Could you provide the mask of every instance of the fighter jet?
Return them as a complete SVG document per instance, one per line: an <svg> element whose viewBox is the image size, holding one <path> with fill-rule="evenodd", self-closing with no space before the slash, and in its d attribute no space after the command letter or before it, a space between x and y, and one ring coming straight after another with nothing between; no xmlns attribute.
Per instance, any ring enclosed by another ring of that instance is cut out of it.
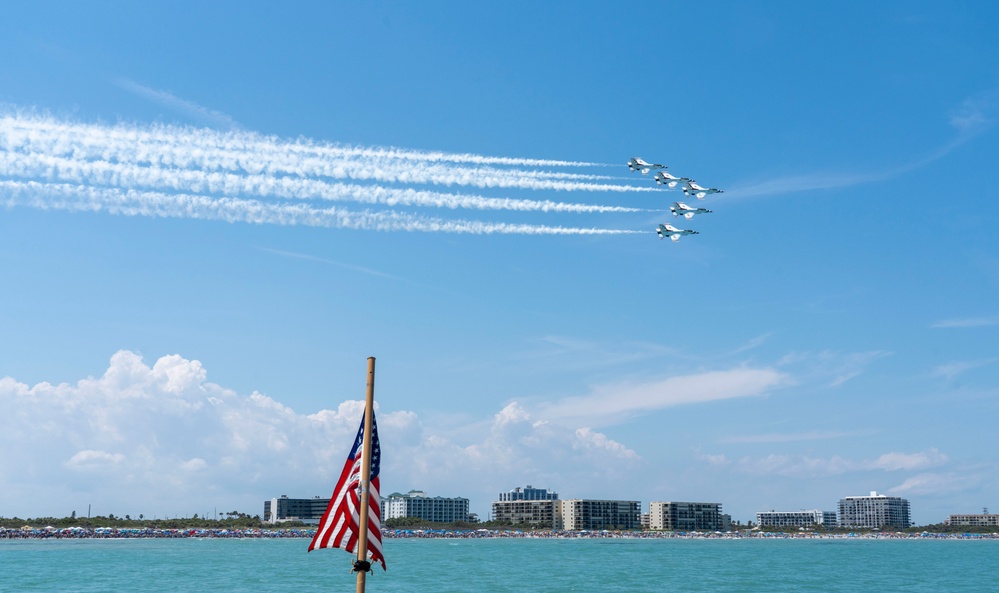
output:
<svg viewBox="0 0 999 593"><path fill-rule="evenodd" d="M648 163L638 157L629 159L628 164L630 170L635 171L641 171L642 174L646 174L653 169L666 169L667 165Z"/></svg>
<svg viewBox="0 0 999 593"><path fill-rule="evenodd" d="M656 230L657 234L663 239L668 235L673 242L678 241L681 235L700 234L696 231L690 230L684 230L678 229L668 224L660 224Z"/></svg>
<svg viewBox="0 0 999 593"><path fill-rule="evenodd" d="M724 191L714 188L705 188L700 186L692 179L685 179L683 190L685 195L689 196L694 196L699 199L703 199L707 194L722 193Z"/></svg>
<svg viewBox="0 0 999 593"><path fill-rule="evenodd" d="M682 216L688 219L688 220L693 218L695 214L711 213L713 211L703 208L697 208L691 207L682 202L674 202L669 208L674 217Z"/></svg>
<svg viewBox="0 0 999 593"><path fill-rule="evenodd" d="M676 177L665 171L659 171L654 176L654 180L660 185L665 185L671 189L675 188L679 183L689 181L686 177Z"/></svg>

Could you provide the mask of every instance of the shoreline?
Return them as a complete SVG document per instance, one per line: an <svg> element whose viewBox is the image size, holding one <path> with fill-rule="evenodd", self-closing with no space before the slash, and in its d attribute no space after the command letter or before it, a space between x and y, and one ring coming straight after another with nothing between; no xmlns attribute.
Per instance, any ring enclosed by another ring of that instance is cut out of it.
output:
<svg viewBox="0 0 999 593"><path fill-rule="evenodd" d="M813 532L756 532L752 531L724 532L609 531L529 531L480 529L476 530L382 530L383 539L649 539L831 539L900 540L904 539L927 540L999 540L999 533L947 533L925 532L916 533L888 532L841 533L833 534ZM12 529L0 528L0 540L99 539L258 539L313 538L315 529L181 529L125 528L83 528L75 527L60 529L50 527L38 528L26 527Z"/></svg>

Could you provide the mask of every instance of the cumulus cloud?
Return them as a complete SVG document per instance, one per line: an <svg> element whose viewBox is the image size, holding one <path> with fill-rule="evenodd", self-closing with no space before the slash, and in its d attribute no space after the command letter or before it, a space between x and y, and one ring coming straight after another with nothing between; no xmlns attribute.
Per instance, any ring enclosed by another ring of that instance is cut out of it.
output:
<svg viewBox="0 0 999 593"><path fill-rule="evenodd" d="M434 460L435 467L425 467L420 473L443 478L463 473L496 485L502 491L525 480L535 483L562 481L567 474L574 474L567 481L577 481L584 476L605 480L622 477L632 462L639 459L637 453L627 447L588 427L573 429L545 420L535 420L517 401L509 404L493 417L488 434L478 441L465 445L451 442L439 436L424 445L448 453L443 456L418 456ZM414 450L410 458L419 452Z"/></svg>
<svg viewBox="0 0 999 593"><path fill-rule="evenodd" d="M95 514L189 515L216 506L260 514L263 500L282 494L304 497L329 494L363 414L363 401L346 400L334 408L303 414L258 391L245 396L210 381L202 363L176 355L161 356L150 365L137 352L115 352L102 376L85 378L73 383L26 385L11 377L0 378L0 446L0 507L6 515L34 516L65 515L95 502ZM487 505L500 492L525 483L548 484L586 496L586 483L622 480L640 458L634 450L587 426L568 427L533 417L517 403L508 404L485 423L489 428L468 442L457 442L423 426L416 412L378 410L378 424L383 449L382 484L386 491L420 488L434 495L467 497Z"/></svg>
<svg viewBox="0 0 999 593"><path fill-rule="evenodd" d="M881 455L875 460L866 465L873 469L882 469L888 471L919 469L939 465L945 463L948 459L947 455L940 453L936 448L931 448L929 451L912 454L908 454L896 452L892 452Z"/></svg>
<svg viewBox="0 0 999 593"><path fill-rule="evenodd" d="M207 381L207 373L200 363L176 355L164 356L149 367L137 353L121 351L112 356L107 371L99 378L88 377L73 384L40 383L31 388L8 377L0 381L0 402L9 413L0 417L0 436L8 463L0 463L0 477L5 485L6 509L45 499L47 492L62 491L66 499L56 505L79 504L98 498L122 507L142 504L170 506L174 501L186 499L192 505L236 485L248 491L269 489L264 484L286 480L301 484L305 475L320 483L332 473L323 463L331 443L348 442L352 419L338 417L336 412L319 419L299 415L267 397L256 393L246 397ZM198 483L184 478L192 472L205 474Z"/></svg>
<svg viewBox="0 0 999 593"><path fill-rule="evenodd" d="M111 454L104 451L85 450L79 452L74 455L66 462L66 466L71 469L86 471L103 468L112 467L119 464L125 460L125 456L120 453Z"/></svg>

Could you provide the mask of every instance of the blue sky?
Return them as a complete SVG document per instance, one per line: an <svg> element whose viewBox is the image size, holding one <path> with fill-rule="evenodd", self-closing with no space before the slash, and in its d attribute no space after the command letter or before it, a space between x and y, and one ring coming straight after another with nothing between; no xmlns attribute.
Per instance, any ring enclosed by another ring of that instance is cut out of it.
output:
<svg viewBox="0 0 999 593"><path fill-rule="evenodd" d="M259 513L266 497L328 495L357 425L368 356L376 356L383 489L467 497L483 517L497 493L528 484L555 489L562 497L714 501L742 522L761 510L834 509L839 498L876 491L908 498L919 525L999 505L999 463L994 425L999 409L999 242L995 236L999 101L999 8L980 3L908 2L814 4L794 2L663 3L638 10L610 4L326 3L157 4L40 2L5 8L0 24L0 331L0 515L141 514L159 517L226 510ZM624 165L636 155L726 192L697 200L666 190ZM660 221L700 231L673 244L654 235ZM714 211L675 222L667 207L679 199Z"/></svg>

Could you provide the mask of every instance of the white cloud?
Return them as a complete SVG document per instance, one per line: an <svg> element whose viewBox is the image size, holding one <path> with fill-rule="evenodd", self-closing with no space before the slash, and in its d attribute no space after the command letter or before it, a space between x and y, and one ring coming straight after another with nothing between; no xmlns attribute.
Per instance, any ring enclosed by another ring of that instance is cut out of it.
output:
<svg viewBox="0 0 999 593"><path fill-rule="evenodd" d="M949 116L950 123L958 133L957 137L924 157L892 168L868 173L838 172L820 172L771 178L763 181L752 182L731 188L725 195L730 198L740 198L783 194L848 187L888 180L925 166L945 156L994 124L996 120L996 111L999 104L999 90L992 89L967 97Z"/></svg>
<svg viewBox="0 0 999 593"><path fill-rule="evenodd" d="M838 386L858 376L871 364L875 361L891 355L891 353L886 351L873 351L869 352L853 353L844 357L841 362L840 366L836 369L837 373L830 386Z"/></svg>
<svg viewBox="0 0 999 593"><path fill-rule="evenodd" d="M931 372L931 376L936 377L942 377L951 380L968 371L981 367L993 364L999 359L993 358L971 361L957 361L935 367Z"/></svg>
<svg viewBox="0 0 999 593"><path fill-rule="evenodd" d="M833 431L827 430L825 431L812 431L796 433L777 433L726 437L720 440L721 443L735 444L770 443L779 443L837 439L846 438L860 434L856 432Z"/></svg>
<svg viewBox="0 0 999 593"><path fill-rule="evenodd" d="M891 352L879 350L863 352L841 352L825 350L817 353L805 352L792 353L784 356L778 363L778 367L790 367L796 369L795 376L807 381L816 383L825 382L828 387L838 387L859 376L872 364L881 359L892 355Z"/></svg>
<svg viewBox="0 0 999 593"><path fill-rule="evenodd" d="M56 385L43 382L30 387L10 377L0 378L0 449L0 506L8 516L60 516L99 501L95 513L158 515L204 513L207 505L259 513L263 500L282 494L306 497L329 494L363 414L363 401L346 400L337 407L303 415L261 393L242 395L207 380L208 372L200 362L177 355L162 356L149 366L137 353L121 351L114 354L104 375ZM412 411L378 412L378 427L383 450L382 488L404 491L420 487L433 495L466 496L480 505L513 486L534 483L586 495L593 484L616 483L632 472L640 457L630 448L589 427L570 428L535 418L515 402L501 409L470 442L455 442L423 426Z"/></svg>
<svg viewBox="0 0 999 593"><path fill-rule="evenodd" d="M619 458L626 459L637 459L639 455L622 444L609 439L606 435L594 431L588 427L576 429L575 434L579 448L603 450Z"/></svg>
<svg viewBox="0 0 999 593"><path fill-rule="evenodd" d="M743 352L758 348L767 342L773 336L773 332L769 332L752 338L743 344L737 347L732 353L732 355L739 354Z"/></svg>
<svg viewBox="0 0 999 593"><path fill-rule="evenodd" d="M895 452L885 453L872 462L865 464L872 469L882 469L886 471L907 470L920 469L940 465L948 461L948 457L932 447L929 451L912 454L908 454Z"/></svg>
<svg viewBox="0 0 999 593"><path fill-rule="evenodd" d="M488 438L460 449L459 458L454 460L456 470L463 466L461 457L468 456L481 461L486 460L498 467L516 470L530 468L539 474L544 472L538 462L544 463L555 457L564 460L575 460L585 463L639 458L635 452L588 427L573 430L550 422L533 420L528 412L514 401L494 416Z"/></svg>
<svg viewBox="0 0 999 593"><path fill-rule="evenodd" d="M125 460L125 456L120 453L110 453L103 451L85 450L77 453L70 458L65 465L69 468L84 471L90 471L96 469L106 469L120 464Z"/></svg>
<svg viewBox="0 0 999 593"><path fill-rule="evenodd" d="M181 463L180 467L187 471L199 471L207 468L207 463L204 459L198 458L193 458L182 463Z"/></svg>
<svg viewBox="0 0 999 593"><path fill-rule="evenodd" d="M759 476L764 475L772 475L805 478L842 474L854 468L855 464L839 456L834 456L830 458L816 458L803 455L772 454L765 457L756 459L745 457L738 461L737 467L744 472Z"/></svg>
<svg viewBox="0 0 999 593"><path fill-rule="evenodd" d="M942 465L948 462L948 457L934 448L925 452L911 453L888 452L873 459L853 460L837 455L826 458L795 454L771 454L761 458L744 457L738 461L737 465L740 470L755 475L771 475L804 478L826 477L854 472L883 471L889 472L917 470Z"/></svg>
<svg viewBox="0 0 999 593"><path fill-rule="evenodd" d="M399 277L376 270L319 257L312 255L262 247L256 247L261 251L280 256L322 263L370 275L388 279L399 280Z"/></svg>
<svg viewBox="0 0 999 593"><path fill-rule="evenodd" d="M999 106L999 89L992 89L974 94L963 101L960 106L951 113L950 120L951 125L963 136L971 136L981 132L994 124L996 120L996 113Z"/></svg>
<svg viewBox="0 0 999 593"><path fill-rule="evenodd" d="M606 425L620 421L634 414L681 405L700 403L743 397L759 396L784 384L788 379L786 375L771 369L737 368L725 371L714 371L673 377L649 382L599 386L591 395L570 397L551 404L542 405L540 409L544 417L570 424Z"/></svg>
<svg viewBox="0 0 999 593"><path fill-rule="evenodd" d="M695 458L696 458L713 466L725 466L730 464L731 462L726 455L722 454L713 455L711 454L706 454L698 450L699 451L695 451Z"/></svg>
<svg viewBox="0 0 999 593"><path fill-rule="evenodd" d="M845 173L811 173L801 175L778 177L734 187L725 193L732 198L742 198L764 196L848 187L884 180L891 176L886 173L857 174Z"/></svg>
<svg viewBox="0 0 999 593"><path fill-rule="evenodd" d="M950 472L944 473L922 473L907 478L899 485L889 489L887 493L898 496L931 496L961 492L973 488L982 482L982 476L977 473L963 473L959 474Z"/></svg>
<svg viewBox="0 0 999 593"><path fill-rule="evenodd" d="M931 325L932 328L952 329L955 328L970 328L989 327L999 325L999 317L976 317L974 318L958 318L938 321Z"/></svg>

